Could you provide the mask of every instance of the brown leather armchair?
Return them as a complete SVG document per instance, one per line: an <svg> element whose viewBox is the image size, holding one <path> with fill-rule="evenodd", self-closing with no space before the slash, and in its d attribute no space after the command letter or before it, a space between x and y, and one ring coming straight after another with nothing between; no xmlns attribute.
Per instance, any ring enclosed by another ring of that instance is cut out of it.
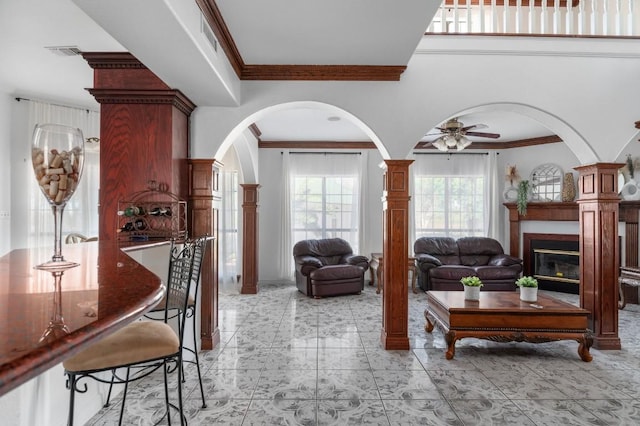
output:
<svg viewBox="0 0 640 426"><path fill-rule="evenodd" d="M354 255L350 244L342 238L332 238L330 239L305 240L297 242L294 246L293 251L295 266L296 285L299 291L308 296L318 297L360 293L364 288L364 273L369 267L369 258L359 255Z"/></svg>
<svg viewBox="0 0 640 426"><path fill-rule="evenodd" d="M477 276L483 281L483 291L500 290L516 290L515 282L522 271L522 259L505 254L501 245L497 240L485 237L465 237L457 240L447 237L421 237L414 242L414 256L419 275L419 286L424 290L462 290L461 278L467 276Z"/></svg>

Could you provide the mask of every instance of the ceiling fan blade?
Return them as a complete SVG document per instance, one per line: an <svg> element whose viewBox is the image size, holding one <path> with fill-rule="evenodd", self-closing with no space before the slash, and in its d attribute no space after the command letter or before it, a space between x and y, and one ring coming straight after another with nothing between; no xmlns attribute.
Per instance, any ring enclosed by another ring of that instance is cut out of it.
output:
<svg viewBox="0 0 640 426"><path fill-rule="evenodd" d="M500 134L494 133L474 132L466 132L465 134L468 136L484 137L489 138L496 139L500 137Z"/></svg>
<svg viewBox="0 0 640 426"><path fill-rule="evenodd" d="M467 131L473 129L483 129L488 128L488 126L484 124L479 124L481 123L473 125L472 125L461 128L461 131Z"/></svg>

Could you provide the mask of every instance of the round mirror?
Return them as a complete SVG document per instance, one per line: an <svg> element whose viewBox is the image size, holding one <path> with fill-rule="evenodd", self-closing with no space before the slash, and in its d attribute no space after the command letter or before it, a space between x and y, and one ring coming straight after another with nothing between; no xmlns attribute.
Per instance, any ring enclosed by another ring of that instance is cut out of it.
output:
<svg viewBox="0 0 640 426"><path fill-rule="evenodd" d="M563 172L561 168L553 164L543 164L533 169L530 175L530 184L532 191L532 200L544 202L551 201L561 201L562 193Z"/></svg>

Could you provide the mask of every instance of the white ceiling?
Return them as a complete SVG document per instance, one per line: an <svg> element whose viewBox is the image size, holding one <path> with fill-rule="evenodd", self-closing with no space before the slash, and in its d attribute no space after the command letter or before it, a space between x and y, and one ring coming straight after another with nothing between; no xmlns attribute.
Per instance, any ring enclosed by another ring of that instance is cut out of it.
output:
<svg viewBox="0 0 640 426"><path fill-rule="evenodd" d="M91 87L93 72L81 56L61 57L49 52L45 46L76 46L82 51L130 51L146 64L153 63L152 70L170 84L201 102L211 102L216 97L206 95L220 88L203 87L202 81L213 81L211 77L189 75L182 64L194 62L187 56L201 51L167 43L163 49L158 49L158 42L147 44L143 42L144 34L164 34L166 40L184 40L184 35L174 36L165 33L174 29L166 23L167 13L186 0L137 0L134 4L127 0L100 2L85 0L0 0L0 51L3 57L0 72L0 90L18 96L98 109L98 105L85 89ZM295 0L250 1L246 0L217 0L217 4L230 31L245 64L334 65L407 65L440 0L348 0L325 0L321 2L302 2ZM348 120L328 121L327 112L306 108L275 112L256 123L262 133L261 140L279 140L364 141L368 139L365 134ZM502 134L498 141L509 141L549 135L550 131L516 113L477 112L459 117L465 125L481 123L487 125L483 131ZM138 26L122 25L117 13L119 7L125 7L130 20L139 22ZM117 39L95 22L100 21ZM434 133L433 129L425 128L425 134ZM474 140L495 141L492 139L470 138ZM147 17L142 22L136 14Z"/></svg>

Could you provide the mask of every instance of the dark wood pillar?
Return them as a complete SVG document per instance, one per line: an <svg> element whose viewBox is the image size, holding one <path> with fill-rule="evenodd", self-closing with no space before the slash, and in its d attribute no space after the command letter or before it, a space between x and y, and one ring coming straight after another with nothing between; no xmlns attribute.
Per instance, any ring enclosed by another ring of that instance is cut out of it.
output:
<svg viewBox="0 0 640 426"><path fill-rule="evenodd" d="M618 170L624 164L614 163L598 163L591 165L574 168L579 172L579 183L580 193L577 202L579 206L580 238L580 305L591 312L590 326L594 333L594 347L598 349L621 349L621 344L618 335L618 281L620 258L618 239L619 206L620 200L617 189L617 180Z"/></svg>
<svg viewBox="0 0 640 426"><path fill-rule="evenodd" d="M410 346L408 335L408 271L407 267L409 242L408 237L409 211L409 167L413 160L385 160L385 171L383 181L383 254L383 321L381 335L381 343L386 350L408 350Z"/></svg>
<svg viewBox="0 0 640 426"><path fill-rule="evenodd" d="M88 90L101 105L100 124L100 183L99 206L99 240L116 240L118 201L127 199L132 193L147 190L150 180L163 185L184 200L188 192L188 173L186 161L189 155L189 116L196 106L180 92L169 87L131 54L124 52L84 53L83 56L94 70L94 87Z"/></svg>
<svg viewBox="0 0 640 426"><path fill-rule="evenodd" d="M258 192L259 184L241 184L243 191L243 243L242 248L243 252L242 281L241 294L257 294L258 290L258 206Z"/></svg>
<svg viewBox="0 0 640 426"><path fill-rule="evenodd" d="M200 289L201 327L200 331L202 350L212 349L220 342L220 336L218 314L218 294L219 224L221 203L220 182L220 171L222 164L213 159L188 159L189 169L189 194L188 201L189 223L189 235L194 236L210 235L216 238L208 243L210 244L208 254L203 260L201 272L201 282Z"/></svg>

